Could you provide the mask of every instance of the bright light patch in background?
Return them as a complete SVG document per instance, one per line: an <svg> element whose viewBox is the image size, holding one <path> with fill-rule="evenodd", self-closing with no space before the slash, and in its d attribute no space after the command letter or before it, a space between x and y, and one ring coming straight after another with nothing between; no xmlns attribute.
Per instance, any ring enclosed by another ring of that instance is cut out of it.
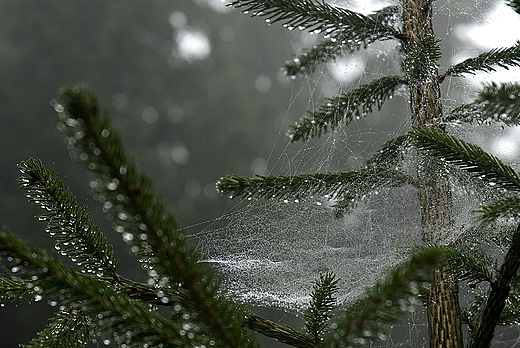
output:
<svg viewBox="0 0 520 348"><path fill-rule="evenodd" d="M175 40L177 45L177 49L179 56L189 62L200 60L207 58L211 52L211 45L209 40L207 36L203 33L199 31L190 29L183 29L178 31Z"/></svg>
<svg viewBox="0 0 520 348"><path fill-rule="evenodd" d="M520 28L520 16L510 7L501 1L481 22L477 23L461 25L456 29L460 40L467 42L471 46L478 50L478 52L464 52L459 55L454 57L454 63L457 63L493 48L505 48L514 46L519 38L518 31L511 28ZM496 138L492 143L491 152L503 160L510 161L517 159L520 154L520 127L510 127L506 135ZM480 89L483 83L498 82L511 82L520 81L520 68L513 67L508 69L497 67L496 72L488 73L479 72L474 75L465 74L465 79L472 88Z"/></svg>
<svg viewBox="0 0 520 348"><path fill-rule="evenodd" d="M518 30L512 30L512 28L520 28L520 17L513 9L501 1L480 23L465 24L458 27L456 32L458 33L460 39L479 50L478 54L489 50L493 48L504 48L514 46L518 38ZM466 80L472 85L477 88L481 86L482 82L507 82L520 80L520 68L508 68L510 69L497 68L497 71L492 73L478 73L475 75L466 75ZM466 52L453 58L456 63L475 55L474 51L470 53Z"/></svg>
<svg viewBox="0 0 520 348"><path fill-rule="evenodd" d="M262 75L257 76L256 80L255 81L255 87L258 92L263 94L267 93L270 89L272 85L271 79L267 76L262 74Z"/></svg>
<svg viewBox="0 0 520 348"><path fill-rule="evenodd" d="M360 77L364 71L365 66L365 62L363 58L349 56L351 57L339 58L334 62L328 65L328 69L331 74L335 80L341 83L347 83L356 79Z"/></svg>

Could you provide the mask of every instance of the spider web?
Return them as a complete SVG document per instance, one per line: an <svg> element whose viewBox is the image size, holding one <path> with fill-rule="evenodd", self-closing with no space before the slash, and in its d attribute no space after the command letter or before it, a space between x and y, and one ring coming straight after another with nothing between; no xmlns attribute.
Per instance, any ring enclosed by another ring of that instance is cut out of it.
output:
<svg viewBox="0 0 520 348"><path fill-rule="evenodd" d="M421 215L416 191L411 186L389 189L382 189L366 198L350 213L339 219L333 216L329 197L312 197L296 200L245 200L234 206L202 231L194 234L206 258L200 261L213 265L231 294L241 302L269 307L276 307L299 314L303 313L309 301L313 282L324 272L334 272L340 280L339 306L345 306L378 278L384 270L404 259L410 247L421 243ZM344 171L357 169L388 140L407 131L410 125L407 90L403 89L379 111L356 119L349 125L308 143L287 145L281 154L271 154L262 174L291 175L306 173ZM434 1L434 26L436 34L442 39L443 57L440 66L447 66L495 47L513 46L516 38L505 38L502 32L494 35L502 39L494 41L499 45L490 46L479 30L502 30L493 23L503 17L517 14L499 1L448 1ZM381 76L399 73L399 60L395 42L387 41L372 44L366 49L318 68L314 74L294 81L294 100L288 101L290 105L309 92L308 109L313 110L321 104L324 96L333 96ZM510 162L517 160L515 151L504 152L504 147L498 146L500 139L514 139L515 129L503 130L491 127L464 126L449 126L449 132L477 144L498 155L507 155ZM466 79L448 78L442 87L445 112L465 101L484 79L516 80L520 74L510 69L506 77L502 73L479 75ZM394 347L421 347L429 345L425 336L426 325L423 309L417 307L406 322L394 325L391 337L381 346ZM485 195L469 195L465 190L454 190L455 230L462 230L474 221L470 210L484 203ZM494 347L520 346L520 330L510 328L497 330ZM334 3L365 14L391 4L386 1L348 1ZM296 48L309 47L317 37L303 33L293 42ZM292 123L290 106L283 126ZM285 136L282 128L279 137Z"/></svg>

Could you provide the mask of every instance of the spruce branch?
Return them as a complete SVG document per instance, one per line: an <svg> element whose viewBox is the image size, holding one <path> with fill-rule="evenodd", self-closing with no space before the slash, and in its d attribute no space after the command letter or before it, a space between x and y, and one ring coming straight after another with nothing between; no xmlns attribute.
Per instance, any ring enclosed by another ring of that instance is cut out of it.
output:
<svg viewBox="0 0 520 348"><path fill-rule="evenodd" d="M46 221L48 225L46 230L56 241L56 248L62 255L66 255L77 265L87 272L102 275L108 275L117 281L119 277L115 270L119 262L115 257L113 249L98 227L90 220L86 205L80 207L69 189L64 190L64 181L58 179L56 172L51 168L47 170L42 163L30 158L17 166L24 175L18 179L21 188L27 192L27 198L34 204L50 212L37 218L41 221Z"/></svg>
<svg viewBox="0 0 520 348"><path fill-rule="evenodd" d="M420 304L420 285L430 280L431 272L438 268L443 256L443 251L434 247L425 247L411 255L409 260L390 270L386 278L367 290L365 294L353 302L347 309L345 318L329 333L320 347L366 347L369 341L386 340L390 326L411 311L415 305Z"/></svg>
<svg viewBox="0 0 520 348"><path fill-rule="evenodd" d="M520 0L508 0L507 2L506 0L506 5L510 6L517 14L520 14Z"/></svg>
<svg viewBox="0 0 520 348"><path fill-rule="evenodd" d="M165 347L177 347L181 345L193 345L201 342L201 337L192 338L185 334L181 334L182 327L175 323L162 317L156 312L151 310L150 306L131 299L125 295L117 292L114 288L98 278L80 273L65 265L54 256L19 239L4 228L0 233L0 250L11 257L17 259L19 264L27 270L23 276L39 279L44 294L54 296L59 299L63 305L97 318L99 328L113 336L126 337L127 330L133 333L132 339L127 346L132 347L141 347L145 344L152 345L161 344ZM97 315L101 313L101 318Z"/></svg>
<svg viewBox="0 0 520 348"><path fill-rule="evenodd" d="M67 137L70 148L80 154L79 158L95 177L93 186L96 194L104 198L106 211L117 218L116 230L121 233L134 252L141 250L143 265L155 274L160 274L168 279L168 285L175 289L180 285L186 294L186 306L190 305L198 311L197 320L202 326L211 328L218 338L229 347L247 347L255 344L243 326L243 310L237 305L226 300L225 293L219 290L219 284L214 278L210 269L196 263L198 258L193 247L187 245L184 231L178 229L176 219L164 203L154 188L151 180L137 168L133 159L129 158L119 135L110 125L107 116L100 117L96 98L92 91L76 87L64 87L60 93L59 103L55 107L59 112L58 127Z"/></svg>
<svg viewBox="0 0 520 348"><path fill-rule="evenodd" d="M374 18L357 13L344 8L333 6L326 3L310 0L235 0L228 5L241 10L244 13L249 13L254 16L264 17L267 23L282 22L283 26L289 29L297 28L310 31L314 33L324 33L333 36L340 34L352 40L360 42L364 42L368 40L373 41L386 38L401 37L399 31L393 26L378 22Z"/></svg>
<svg viewBox="0 0 520 348"><path fill-rule="evenodd" d="M445 117L445 121L450 122L463 122L481 124L487 124L502 123L508 126L514 126L520 124L520 84L516 83L507 83L497 84L493 82L486 85L477 93L474 101L468 104L463 105L455 109Z"/></svg>
<svg viewBox="0 0 520 348"><path fill-rule="evenodd" d="M13 279L2 277L0 277L0 303L4 303L6 300L10 300L19 304L26 298L30 296L34 296L34 282L27 280L17 279Z"/></svg>
<svg viewBox="0 0 520 348"><path fill-rule="evenodd" d="M313 72L317 66L335 60L341 53L346 54L350 54L358 50L362 47L365 47L371 43L381 38L377 36L371 36L370 32L365 31L366 37L361 40L354 40L340 32L334 36L327 34L325 40L310 49L306 49L294 59L286 62L283 69L284 73L289 76L293 77L300 73L309 74ZM382 25L395 26L396 21L400 10L399 6L389 6L366 16L369 20Z"/></svg>
<svg viewBox="0 0 520 348"><path fill-rule="evenodd" d="M423 34L417 37L417 39L413 41L413 45L408 45L401 64L407 80L410 85L414 85L423 83L426 81L430 81L432 76L437 76L438 62L442 55L440 44L441 40L432 34Z"/></svg>
<svg viewBox="0 0 520 348"><path fill-rule="evenodd" d="M316 346L314 342L305 335L291 328L273 322L264 318L254 315L250 315L247 319L247 323L248 328L256 332L277 340L278 341L295 347L304 348L311 348Z"/></svg>
<svg viewBox="0 0 520 348"><path fill-rule="evenodd" d="M38 333L38 338L32 339L28 345L21 345L25 348L39 348L46 347L61 348L84 347L86 344L94 339L96 330L98 330L95 320L87 316L82 315L81 311L68 309L63 307L47 326L44 330Z"/></svg>
<svg viewBox="0 0 520 348"><path fill-rule="evenodd" d="M520 66L520 42L517 41L516 45L508 48L493 49L487 52L483 53L476 57L467 59L446 69L446 71L438 78L442 81L446 76L455 76L459 77L463 74L474 74L479 71L488 72L496 71L496 67L507 69L510 67Z"/></svg>
<svg viewBox="0 0 520 348"><path fill-rule="evenodd" d="M482 222L487 224L493 222L502 217L511 218L517 218L520 214L520 197L516 196L508 196L490 203L482 206L477 210L475 212L480 214L478 218Z"/></svg>
<svg viewBox="0 0 520 348"><path fill-rule="evenodd" d="M321 136L321 134L335 129L341 124L347 125L353 120L354 116L364 116L369 112L373 111L374 105L379 111L387 99L392 97L396 90L402 85L406 83L400 76L388 76L370 82L357 88L344 93L339 96L327 99L326 105L322 105L314 112L309 112L304 116L295 125L290 127L288 134L291 142L299 140L307 140L312 138Z"/></svg>
<svg viewBox="0 0 520 348"><path fill-rule="evenodd" d="M378 187L392 185L400 185L411 183L411 178L395 170L375 167L346 172L326 173L304 174L292 176L258 176L251 178L234 175L222 178L217 183L217 188L222 195L230 195L234 197L253 198L299 198L314 195L340 200L346 197L361 196L365 193Z"/></svg>
<svg viewBox="0 0 520 348"><path fill-rule="evenodd" d="M473 257L466 251L462 251L457 249L440 246L438 248L442 249L445 256L445 262L448 272L459 278L461 280L466 280L473 284L477 284L481 282L486 282L493 285L494 283L494 275L487 265L480 259Z"/></svg>
<svg viewBox="0 0 520 348"><path fill-rule="evenodd" d="M443 159L447 162L455 165L494 186L491 187L499 187L516 191L520 191L520 175L509 166L505 164L496 157L487 153L476 145L468 143L447 134L437 129L428 129L417 126L413 126L407 134L411 137L414 145L417 149L427 150L429 154Z"/></svg>
<svg viewBox="0 0 520 348"><path fill-rule="evenodd" d="M328 273L324 274L320 274L320 278L314 283L309 306L306 310L304 317L306 330L311 336L315 344L320 343L323 339L324 335L329 328L331 316L331 311L335 308L336 302L335 294L338 290L338 281L333 273Z"/></svg>
<svg viewBox="0 0 520 348"><path fill-rule="evenodd" d="M500 271L496 280L491 287L491 291L481 314L475 332L470 336L469 345L470 348L489 348L494 335L495 328L499 323L501 314L506 305L507 300L510 292L512 282L520 267L520 224L513 236L509 249L502 264Z"/></svg>

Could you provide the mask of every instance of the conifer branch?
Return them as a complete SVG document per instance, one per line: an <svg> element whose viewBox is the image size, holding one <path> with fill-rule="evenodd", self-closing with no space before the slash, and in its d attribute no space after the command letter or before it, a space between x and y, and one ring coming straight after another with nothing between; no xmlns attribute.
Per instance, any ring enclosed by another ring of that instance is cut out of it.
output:
<svg viewBox="0 0 520 348"><path fill-rule="evenodd" d="M102 275L108 275L117 281L119 277L115 270L118 264L112 247L97 226L90 220L86 205L80 207L77 203L75 198L69 190L64 190L64 181L58 179L57 175L52 168L47 170L41 162L30 159L19 164L20 171L26 175L19 178L20 187L26 191L28 199L34 204L50 212L37 218L48 223L47 231L56 241L56 248L62 255L66 255L77 265L87 272Z"/></svg>
<svg viewBox="0 0 520 348"><path fill-rule="evenodd" d="M489 348L494 335L495 328L499 323L501 314L506 305L506 302L509 296L512 280L516 275L520 267L520 224L513 236L509 249L506 255L497 278L491 287L491 291L479 319L478 325L474 333L470 336L469 345L470 348Z"/></svg>
<svg viewBox="0 0 520 348"><path fill-rule="evenodd" d="M474 258L467 252L463 252L457 249L440 246L438 248L442 248L445 256L445 262L449 272L461 280L466 280L472 284L476 284L482 282L486 282L493 285L494 283L494 278L493 274L485 263L480 259Z"/></svg>
<svg viewBox="0 0 520 348"><path fill-rule="evenodd" d="M462 62L447 68L443 75L439 76L441 81L448 76L462 76L462 74L474 74L479 71L488 72L496 71L497 66L505 69L516 66L520 66L520 42L517 41L516 45L508 48L493 49L474 58L469 58Z"/></svg>
<svg viewBox="0 0 520 348"><path fill-rule="evenodd" d="M321 32L333 36L343 35L345 37L358 42L372 41L385 38L400 37L398 30L393 26L378 22L374 18L357 13L344 8L333 6L326 3L310 0L235 0L228 5L241 10L244 13L249 13L253 16L264 17L267 23L282 22L283 26L289 29L298 28L302 30L307 30L317 33Z"/></svg>
<svg viewBox="0 0 520 348"><path fill-rule="evenodd" d="M507 2L506 0L506 5L510 6L517 14L520 14L520 0L508 0Z"/></svg>
<svg viewBox="0 0 520 348"><path fill-rule="evenodd" d="M361 45L360 43L344 41L336 38L330 38L321 42L310 49L306 49L291 61L286 61L283 70L284 74L293 78L300 74L309 74L313 72L318 65L325 64L326 62L333 61L343 52L352 53L358 49Z"/></svg>
<svg viewBox="0 0 520 348"><path fill-rule="evenodd" d="M152 181L138 169L133 160L127 156L119 134L110 126L108 117L99 117L97 101L92 92L76 87L66 87L61 90L58 109L60 109L58 127L67 136L70 148L81 154L79 158L96 178L93 185L96 193L104 198L106 211L117 216L116 230L122 233L126 242L131 245L134 252L142 250L144 266L168 279L169 286L176 290L180 283L187 296L186 302L199 312L197 319L203 325L212 329L216 336L229 347L244 347L254 345L254 341L246 332L243 326L243 310L233 303L227 302L222 291L218 296L219 284L212 276L211 270L197 263L193 247L187 246L184 231L178 229L176 220L153 187Z"/></svg>
<svg viewBox="0 0 520 348"><path fill-rule="evenodd" d="M468 143L447 134L437 129L425 129L414 125L408 133L412 138L413 145L419 149L427 150L429 154L442 158L447 162L455 165L485 181L497 187L501 187L507 189L516 191L520 191L520 175L509 166L505 164L496 157L487 153L476 145Z"/></svg>
<svg viewBox="0 0 520 348"><path fill-rule="evenodd" d="M250 315L247 319L247 324L248 328L256 332L277 340L278 341L295 347L304 348L312 348L316 346L313 341L303 334L291 328L277 324L264 318L254 315Z"/></svg>
<svg viewBox="0 0 520 348"><path fill-rule="evenodd" d="M407 80L410 85L418 84L430 81L432 76L437 76L438 62L442 55L439 39L433 35L423 35L414 40L414 44L408 46L401 64Z"/></svg>
<svg viewBox="0 0 520 348"><path fill-rule="evenodd" d="M299 140L307 140L312 138L321 136L321 134L335 129L341 124L347 125L353 120L354 116L364 116L369 112L373 111L374 105L379 111L383 104L388 98L392 97L397 88L407 82L398 76L388 76L370 82L357 88L344 93L339 96L331 98L327 98L327 103L320 106L315 112L309 112L304 116L295 125L290 127L288 134L291 142Z"/></svg>
<svg viewBox="0 0 520 348"><path fill-rule="evenodd" d="M305 312L304 318L306 330L311 336L315 344L320 343L323 339L324 335L329 327L331 316L331 312L334 308L336 304L335 294L338 290L338 281L333 273L328 273L324 274L320 274L320 278L314 283L309 306Z"/></svg>
<svg viewBox="0 0 520 348"><path fill-rule="evenodd" d="M17 238L5 228L0 233L0 250L17 262L17 266L25 269L24 277L37 280L39 285L43 290L43 294L52 296L60 300L63 305L77 311L81 311L86 315L98 318L98 327L113 336L125 337L128 330L133 333L133 341L127 345L131 347L141 347L145 344L152 345L161 343L166 347L177 347L181 345L193 345L201 342L201 337L191 338L187 335L181 335L182 328L177 324L160 316L157 312L151 310L148 304L144 304L129 298L123 294L119 293L105 282L96 277L82 274L61 263L57 258L49 255L44 251L33 246ZM97 314L103 315L100 319Z"/></svg>
<svg viewBox="0 0 520 348"><path fill-rule="evenodd" d="M517 218L520 214L520 197L516 196L508 196L490 203L482 206L474 212L481 214L479 216L479 220L484 223L489 223L493 222L502 217L508 217Z"/></svg>
<svg viewBox="0 0 520 348"><path fill-rule="evenodd" d="M298 198L315 195L338 199L354 196L358 197L369 191L381 186L396 185L401 185L413 182L411 178L395 170L384 168L366 168L347 172L303 174L292 176L258 176L251 178L234 175L222 178L217 183L217 188L222 195L230 195L234 197L253 198Z"/></svg>
<svg viewBox="0 0 520 348"><path fill-rule="evenodd" d="M24 280L20 279L11 279L3 277L0 277L0 303L3 303L7 300L11 300L14 302L20 303L26 298L34 295L34 284L29 281Z"/></svg>
<svg viewBox="0 0 520 348"><path fill-rule="evenodd" d="M98 329L94 319L87 316L82 315L81 311L75 310L68 308L59 311L57 315L51 319L52 321L44 330L38 333L38 338L32 339L28 345L21 345L21 347L28 348L40 348L44 347L63 348L84 347L86 344L94 339L94 332Z"/></svg>
<svg viewBox="0 0 520 348"><path fill-rule="evenodd" d="M413 254L408 262L403 263L389 272L386 278L367 290L366 294L354 301L346 310L346 317L329 333L320 347L365 347L370 342L386 339L390 325L410 311L413 311L413 307L421 302L419 285L429 281L431 272L439 267L443 254L442 250L433 247L425 248Z"/></svg>
<svg viewBox="0 0 520 348"><path fill-rule="evenodd" d="M317 66L335 60L337 56L342 53L346 53L350 54L371 43L386 36L381 37L373 36L367 30L365 39L358 41L354 40L340 32L338 35L332 36L328 33L325 40L310 49L306 49L294 59L285 63L284 68L284 73L289 76L293 77L300 73L309 74L313 72ZM394 26L400 10L399 6L388 6L367 16L370 20L383 25Z"/></svg>
<svg viewBox="0 0 520 348"><path fill-rule="evenodd" d="M509 83L497 84L493 82L484 86L477 94L475 99L472 103L463 105L453 110L450 114L445 116L445 121L450 122L463 122L481 124L485 124L502 123L508 126L520 125L520 84L514 83Z"/></svg>

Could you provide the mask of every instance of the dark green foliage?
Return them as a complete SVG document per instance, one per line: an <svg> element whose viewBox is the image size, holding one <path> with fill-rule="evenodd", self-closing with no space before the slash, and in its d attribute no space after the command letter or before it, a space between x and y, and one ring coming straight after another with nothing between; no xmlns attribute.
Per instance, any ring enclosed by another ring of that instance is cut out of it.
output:
<svg viewBox="0 0 520 348"><path fill-rule="evenodd" d="M324 274L320 274L320 278L315 282L311 296L311 300L304 316L306 329L316 344L322 341L325 333L328 329L330 324L331 314L336 305L336 301L335 294L338 290L338 280L333 273L328 273Z"/></svg>
<svg viewBox="0 0 520 348"><path fill-rule="evenodd" d="M520 1L518 0L510 0L506 1L506 4L512 8L519 14L520 14Z"/></svg>
<svg viewBox="0 0 520 348"><path fill-rule="evenodd" d="M479 71L488 72L496 71L496 67L508 69L508 67L516 66L520 66L520 43L517 42L517 44L509 48L493 49L487 52L483 53L476 57L467 59L460 63L454 65L448 68L442 76L460 76L463 74L474 74Z"/></svg>
<svg viewBox="0 0 520 348"><path fill-rule="evenodd" d="M400 76L390 76L378 79L335 97L329 98L326 104L320 106L315 112L309 112L295 125L290 127L288 134L291 141L303 140L307 140L311 138L318 137L322 134L335 129L340 125L347 125L356 117L364 116L373 111L374 107L380 110L385 101L392 96L397 89L406 82Z"/></svg>
<svg viewBox="0 0 520 348"><path fill-rule="evenodd" d="M478 255L480 258L475 257L471 255L470 250L450 248L440 246L437 248L442 249L446 259L445 263L451 273L457 276L461 280L465 280L472 284L472 286L481 282L493 283L494 277L492 270L490 270L490 266L483 261L486 259L485 255Z"/></svg>
<svg viewBox="0 0 520 348"><path fill-rule="evenodd" d="M17 238L4 228L0 235L0 250L2 257L11 260L12 266L19 270L14 274L23 279L32 280L34 296L49 296L57 301L69 311L74 311L81 316L85 316L85 320L93 323L91 336L99 331L105 332L104 336L122 340L130 347L141 347L145 342L151 346L161 343L166 347L191 346L200 340L200 336L193 340L187 335L180 335L182 327L178 324L163 318L148 305L131 299L117 291L113 285L96 276L85 275L65 265L55 257ZM51 338L41 337L33 342L35 346L50 347L62 346L67 347L73 347L86 345L87 341L75 342L71 340L77 338L75 331L65 331L60 329L72 325L69 321L75 319L61 313L50 326L59 325L60 343ZM132 332L132 339L127 343L125 338L127 330ZM51 345L38 345L39 342L43 343ZM65 343L70 341L71 345Z"/></svg>
<svg viewBox="0 0 520 348"><path fill-rule="evenodd" d="M378 16L365 16L359 13L351 11L347 9L329 5L328 3L309 0L238 0L230 3L230 6L240 9L245 13L249 13L253 16L260 16L265 18L268 23L282 22L283 26L290 29L297 28L318 33L322 32L333 37L341 36L357 42L370 42L379 39L395 37L399 35L398 30L391 25L378 20Z"/></svg>
<svg viewBox="0 0 520 348"><path fill-rule="evenodd" d="M99 229L89 218L86 205L80 207L69 189L65 190L63 180L59 180L52 168L48 170L39 162L31 159L20 164L19 169L25 176L19 179L20 187L26 191L30 202L50 212L37 218L48 223L46 230L56 241L55 249L62 255L67 256L85 272L108 276L115 279L119 277L116 272L118 262L115 257L112 247Z"/></svg>
<svg viewBox="0 0 520 348"><path fill-rule="evenodd" d="M414 306L421 303L420 294L420 289L423 283L429 281L431 272L437 269L443 256L442 251L434 247L429 249L425 247L412 255L410 260L389 271L387 276L348 306L344 319L339 322L331 333L320 347L365 347L374 341L385 341L388 337L389 326L407 313L414 311Z"/></svg>
<svg viewBox="0 0 520 348"><path fill-rule="evenodd" d="M412 127L408 134L412 139L414 146L423 150L427 150L429 155L435 156L442 159L447 162L452 163L481 179L484 179L493 186L500 187L516 191L520 191L520 175L511 168L496 157L487 153L478 146L473 144L467 143L436 129L427 129L419 127Z"/></svg>
<svg viewBox="0 0 520 348"><path fill-rule="evenodd" d="M327 38L311 49L306 49L293 60L285 63L284 72L289 76L294 76L301 73L306 74L312 73L318 65L335 60L341 53L346 54L350 54L362 47L366 47L371 42L381 38L379 36L367 37L360 41L353 40L351 37L341 32L332 37L330 34L326 35ZM384 24L390 26L395 26L397 16L400 10L399 6L388 6L367 16L367 19L376 23Z"/></svg>
<svg viewBox="0 0 520 348"><path fill-rule="evenodd" d="M476 212L480 213L479 218L482 222L487 223L493 222L502 217L509 218L518 218L520 215L520 197L516 196L509 196L498 200L496 200L480 207Z"/></svg>
<svg viewBox="0 0 520 348"><path fill-rule="evenodd" d="M480 124L502 123L507 126L512 126L520 124L520 85L516 83L504 83L499 85L493 82L492 83L484 85L482 89L476 93L476 97L472 103L463 105L455 109L446 117L446 121L455 122L466 122Z"/></svg>
<svg viewBox="0 0 520 348"><path fill-rule="evenodd" d="M137 169L133 161L127 156L119 136L109 125L107 117L100 118L95 97L90 91L74 87L62 89L59 101L63 108L58 126L68 136L70 147L79 154L79 158L95 177L93 186L95 193L104 201L105 211L115 217L115 228L132 247L133 252L143 251L142 261L150 276L175 290L181 285L180 293L186 294L183 306L190 304L199 314L196 320L213 330L229 347L246 344L248 335L244 335L242 315L237 307L230 303L225 302L223 297L217 294L219 287L208 270L196 262L198 258L191 247L186 244L185 233L177 228L176 220L156 192L150 179Z"/></svg>
<svg viewBox="0 0 520 348"><path fill-rule="evenodd" d="M419 84L429 80L437 74L438 62L442 55L440 45L441 40L432 35L421 34L413 46L409 47L404 56L402 63L402 69L406 77L409 84ZM417 64L417 62L421 62L421 64Z"/></svg>

